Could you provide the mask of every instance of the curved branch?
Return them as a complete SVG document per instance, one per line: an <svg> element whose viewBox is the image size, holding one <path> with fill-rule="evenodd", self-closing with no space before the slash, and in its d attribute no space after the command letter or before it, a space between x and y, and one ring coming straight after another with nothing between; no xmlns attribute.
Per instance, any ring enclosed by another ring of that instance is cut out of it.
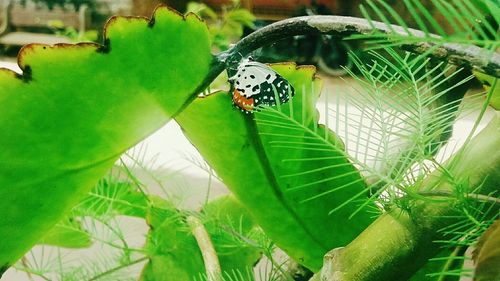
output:
<svg viewBox="0 0 500 281"><path fill-rule="evenodd" d="M341 16L304 16L284 20L276 22L258 30L244 38L232 48L225 53L221 53L217 58L227 63L228 58L245 56L254 50L268 44L291 36L309 34L328 34L340 37L345 37L354 34L369 34L376 31L388 34L395 33L402 36L407 36L409 31L414 37L421 37L425 40L426 35L421 31L414 29L405 29L400 26L394 25L389 26L382 22L370 21L360 18ZM446 43L441 45L430 42L419 42L402 46L407 50L416 53L423 53L433 50L430 55L441 60L447 60L452 63L461 66L472 68L475 70L500 78L500 55L476 46Z"/></svg>
<svg viewBox="0 0 500 281"><path fill-rule="evenodd" d="M491 196L473 193L465 194L465 198L475 200L477 201L490 203L500 205L500 198L493 197ZM419 195L433 197L441 197L456 198L456 194L450 191L441 190L438 190L434 191L422 191L418 192Z"/></svg>
<svg viewBox="0 0 500 281"><path fill-rule="evenodd" d="M441 60L446 60L456 65L474 70L500 78L500 55L479 47L471 45L453 44L448 43L440 44L425 41L426 34L419 30L393 25L387 25L381 22L369 21L361 18L342 16L324 16L316 15L291 18L276 22L266 26L254 32L242 39L230 49L214 56L209 72L202 83L197 87L191 96L173 117L184 110L197 96L207 88L210 84L226 67L238 62L243 57L247 56L253 51L261 47L292 36L312 34L328 34L340 37L345 37L355 34L368 34L377 31L388 34L396 34L407 37L409 31L415 37L422 37L423 41L405 45L401 47L408 51L420 54L430 52L431 57Z"/></svg>

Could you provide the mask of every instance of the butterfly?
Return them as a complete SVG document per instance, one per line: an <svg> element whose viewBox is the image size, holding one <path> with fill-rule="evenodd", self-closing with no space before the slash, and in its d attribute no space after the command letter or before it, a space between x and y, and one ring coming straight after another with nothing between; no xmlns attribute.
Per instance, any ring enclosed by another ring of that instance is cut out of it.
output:
<svg viewBox="0 0 500 281"><path fill-rule="evenodd" d="M232 86L233 90L232 97L234 105L238 106L241 110L247 113L251 113L261 106L275 106L278 100L280 104L288 102L295 93L293 86L284 78L267 65L253 60L250 57L241 61L238 66L235 74L228 79Z"/></svg>

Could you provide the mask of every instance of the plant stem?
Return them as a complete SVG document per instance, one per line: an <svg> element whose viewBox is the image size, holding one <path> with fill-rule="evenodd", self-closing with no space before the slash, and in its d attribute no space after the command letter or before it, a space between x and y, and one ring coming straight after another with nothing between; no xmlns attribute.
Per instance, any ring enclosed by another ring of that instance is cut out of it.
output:
<svg viewBox="0 0 500 281"><path fill-rule="evenodd" d="M113 273L122 269L147 260L150 259L147 257L143 257L123 265L121 265L106 271L91 278L86 281L94 281L99 279L109 274Z"/></svg>
<svg viewBox="0 0 500 281"><path fill-rule="evenodd" d="M483 202L487 202L495 204L500 205L500 198L479 194L471 193L465 195L466 199L471 199ZM450 191L422 191L417 193L420 195L425 196L433 196L441 197L456 198L456 194Z"/></svg>
<svg viewBox="0 0 500 281"><path fill-rule="evenodd" d="M322 281L352 281L407 280L431 258L437 254L441 249L434 241L447 239L447 235L439 230L461 220L460 212L456 207L457 200L451 200L446 196L441 202L416 201L410 212L395 209L383 214L353 241L344 248L334 249L326 255L321 275ZM445 191L447 195L453 191L456 182L466 181L470 191L479 186L484 194L490 194L498 190L498 182L500 182L500 132L500 113L475 137L471 139L467 147L455 154L448 163L453 163L446 172L452 174L453 180L441 170L437 170L428 177L422 184L422 190L428 190L434 188L438 192Z"/></svg>
<svg viewBox="0 0 500 281"><path fill-rule="evenodd" d="M24 268L29 268L27 261L26 255L25 257L24 255L21 260L21 264L22 264ZM33 277L31 273L32 272L26 271L24 272L26 273L28 278L30 281L34 281Z"/></svg>
<svg viewBox="0 0 500 281"><path fill-rule="evenodd" d="M218 257L210 237L203 224L197 217L191 215L186 218L187 223L190 227L195 238L201 251L206 271L207 279L209 281L216 281L221 280L221 268L219 262Z"/></svg>

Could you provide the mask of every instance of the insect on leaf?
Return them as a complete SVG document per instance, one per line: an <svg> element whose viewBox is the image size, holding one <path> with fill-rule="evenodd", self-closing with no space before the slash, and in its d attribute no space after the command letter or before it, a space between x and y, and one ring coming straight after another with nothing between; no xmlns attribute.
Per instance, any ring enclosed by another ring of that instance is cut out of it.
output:
<svg viewBox="0 0 500 281"><path fill-rule="evenodd" d="M246 114L231 106L232 102L229 94L221 92L197 99L181 114L176 118L186 135L239 200L245 205L268 236L294 259L315 271L321 268L323 256L330 249L346 245L372 221L371 214L368 207L362 209L350 220L352 213L359 205L356 199L362 201L367 195L363 179L344 155L341 142L330 132L317 124L315 102L319 94L320 82L314 79L314 68L308 67L297 68L291 64L273 66L278 73L290 82L296 90L295 97L289 102L251 114Z"/></svg>

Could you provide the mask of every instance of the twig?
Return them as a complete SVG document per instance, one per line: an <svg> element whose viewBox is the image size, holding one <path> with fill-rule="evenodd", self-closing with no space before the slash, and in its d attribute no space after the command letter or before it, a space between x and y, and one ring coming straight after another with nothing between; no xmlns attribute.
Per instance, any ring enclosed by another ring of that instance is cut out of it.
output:
<svg viewBox="0 0 500 281"><path fill-rule="evenodd" d="M195 238L201 251L206 271L207 279L209 281L217 281L221 279L221 269L216 251L215 250L209 235L205 228L203 224L197 217L191 215L186 218L187 223L190 227Z"/></svg>
<svg viewBox="0 0 500 281"><path fill-rule="evenodd" d="M150 259L147 257L143 257L136 260L126 264L118 266L99 274L87 280L88 281L94 281L99 279L109 274L113 273L122 269L147 260Z"/></svg>
<svg viewBox="0 0 500 281"><path fill-rule="evenodd" d="M470 193L465 195L466 198L471 199L472 199L483 202L487 202L496 204L500 205L500 198L479 194L474 193ZM455 197L454 193L450 191L422 191L417 193L420 195L425 196L434 196L451 197Z"/></svg>
<svg viewBox="0 0 500 281"><path fill-rule="evenodd" d="M21 260L21 264L26 268L29 268L27 261L27 260L26 256L23 256ZM26 271L24 272L28 275L27 276L30 281L34 281L33 277L30 271Z"/></svg>
<svg viewBox="0 0 500 281"><path fill-rule="evenodd" d="M306 281L310 279L313 275L313 272L308 269L304 266L295 261L291 260L287 262L287 276L291 276L292 280L297 281Z"/></svg>

